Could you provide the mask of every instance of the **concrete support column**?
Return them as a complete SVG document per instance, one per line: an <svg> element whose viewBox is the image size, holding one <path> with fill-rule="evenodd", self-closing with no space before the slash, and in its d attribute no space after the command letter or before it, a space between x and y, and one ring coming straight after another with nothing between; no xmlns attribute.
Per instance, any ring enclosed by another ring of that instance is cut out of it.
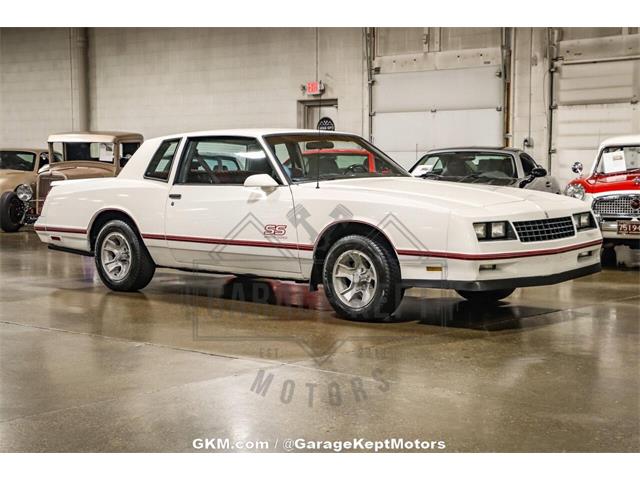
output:
<svg viewBox="0 0 640 480"><path fill-rule="evenodd" d="M89 83L88 52L88 28L69 28L70 75L71 79L72 131L88 131L90 128Z"/></svg>
<svg viewBox="0 0 640 480"><path fill-rule="evenodd" d="M540 164L547 167L549 158L548 149L549 82L548 32L546 28L516 28L512 44L513 69L512 86L513 134L512 146L526 150Z"/></svg>

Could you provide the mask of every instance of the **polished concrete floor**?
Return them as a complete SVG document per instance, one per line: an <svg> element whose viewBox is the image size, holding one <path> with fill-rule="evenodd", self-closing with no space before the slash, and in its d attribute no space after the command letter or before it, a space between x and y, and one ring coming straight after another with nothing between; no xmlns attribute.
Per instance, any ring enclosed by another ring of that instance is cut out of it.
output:
<svg viewBox="0 0 640 480"><path fill-rule="evenodd" d="M194 438L220 438L234 441L268 441L270 450L285 451L288 438L322 441L389 438L446 442L446 451L640 451L640 272L636 270L607 270L594 276L559 285L521 290L498 306L478 310L450 293L431 290L410 290L394 323L372 324L343 321L333 315L322 294L307 294L302 286L283 283L241 283L229 277L200 276L161 270L142 294L121 294L108 291L98 280L91 259L47 250L30 231L0 235L0 451L193 451Z"/></svg>

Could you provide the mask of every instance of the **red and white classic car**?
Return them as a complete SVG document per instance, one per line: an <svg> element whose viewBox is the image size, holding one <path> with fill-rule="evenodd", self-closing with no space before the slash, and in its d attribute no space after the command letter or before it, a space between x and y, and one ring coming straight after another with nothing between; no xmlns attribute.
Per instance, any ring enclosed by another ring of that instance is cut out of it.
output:
<svg viewBox="0 0 640 480"><path fill-rule="evenodd" d="M640 134L607 139L601 143L595 160L588 174L582 175L583 167L579 161L574 164L572 170L580 176L568 184L565 190L566 195L583 200L590 204L605 240L604 247L612 247L625 244L635 250L640 249Z"/></svg>

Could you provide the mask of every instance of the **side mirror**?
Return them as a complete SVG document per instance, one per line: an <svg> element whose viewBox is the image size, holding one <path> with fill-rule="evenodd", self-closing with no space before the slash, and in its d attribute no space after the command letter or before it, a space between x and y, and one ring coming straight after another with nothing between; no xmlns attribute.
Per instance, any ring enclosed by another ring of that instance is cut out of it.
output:
<svg viewBox="0 0 640 480"><path fill-rule="evenodd" d="M411 172L410 172L412 176L417 177L419 177L431 171L433 167L433 165L419 165Z"/></svg>
<svg viewBox="0 0 640 480"><path fill-rule="evenodd" d="M583 164L580 162L575 162L572 166L572 171L576 174L580 175L582 173L583 169Z"/></svg>
<svg viewBox="0 0 640 480"><path fill-rule="evenodd" d="M536 167L531 170L530 175L535 178L543 177L547 176L547 171L545 168L541 167Z"/></svg>
<svg viewBox="0 0 640 480"><path fill-rule="evenodd" d="M250 176L246 179L244 183L244 187L256 187L265 189L274 188L278 187L280 185L270 175L266 174L256 174Z"/></svg>

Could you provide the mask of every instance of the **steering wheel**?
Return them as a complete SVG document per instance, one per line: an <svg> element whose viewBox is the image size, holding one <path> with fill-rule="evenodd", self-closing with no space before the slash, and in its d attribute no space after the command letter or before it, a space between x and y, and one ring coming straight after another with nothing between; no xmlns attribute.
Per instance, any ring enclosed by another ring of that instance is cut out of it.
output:
<svg viewBox="0 0 640 480"><path fill-rule="evenodd" d="M354 173L358 171L362 173L368 173L368 169L367 169L362 165L357 164L353 164L343 169L343 174Z"/></svg>

